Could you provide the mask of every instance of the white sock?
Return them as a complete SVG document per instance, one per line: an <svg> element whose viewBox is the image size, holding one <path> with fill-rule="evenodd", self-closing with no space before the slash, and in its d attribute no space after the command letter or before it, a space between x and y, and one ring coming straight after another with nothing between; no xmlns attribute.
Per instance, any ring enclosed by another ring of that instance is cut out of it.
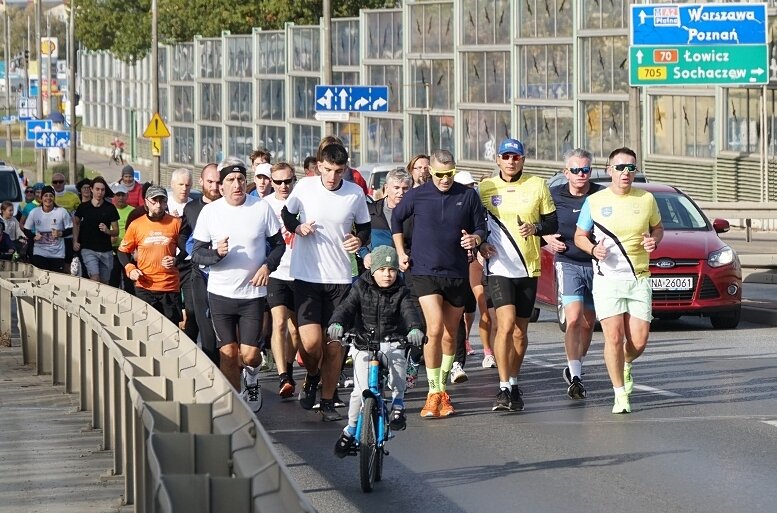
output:
<svg viewBox="0 0 777 513"><path fill-rule="evenodd" d="M572 378L576 376L580 378L582 370L582 364L581 360L568 360L568 365L570 372Z"/></svg>
<svg viewBox="0 0 777 513"><path fill-rule="evenodd" d="M504 382L500 381L500 389L508 389L508 391L511 387L510 382Z"/></svg>
<svg viewBox="0 0 777 513"><path fill-rule="evenodd" d="M510 386L517 386L518 384L518 378L517 376L515 377L511 377L509 378L509 382Z"/></svg>
<svg viewBox="0 0 777 513"><path fill-rule="evenodd" d="M622 395L626 393L625 391L625 387L613 387L614 392L616 396L618 395Z"/></svg>

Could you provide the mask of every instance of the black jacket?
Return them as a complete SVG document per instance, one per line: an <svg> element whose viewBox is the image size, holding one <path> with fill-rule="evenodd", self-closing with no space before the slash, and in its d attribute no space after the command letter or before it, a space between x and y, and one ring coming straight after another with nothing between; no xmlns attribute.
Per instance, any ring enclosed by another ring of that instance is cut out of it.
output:
<svg viewBox="0 0 777 513"><path fill-rule="evenodd" d="M377 286L369 272L362 275L351 288L346 298L335 310L329 322L343 325L345 331L352 329L357 318L361 318L362 327L368 332L374 328L377 337L381 339L387 335L400 334L404 335L414 328L422 329L421 322L418 313L410 296L410 291L399 279L391 286L387 288L381 288Z"/></svg>

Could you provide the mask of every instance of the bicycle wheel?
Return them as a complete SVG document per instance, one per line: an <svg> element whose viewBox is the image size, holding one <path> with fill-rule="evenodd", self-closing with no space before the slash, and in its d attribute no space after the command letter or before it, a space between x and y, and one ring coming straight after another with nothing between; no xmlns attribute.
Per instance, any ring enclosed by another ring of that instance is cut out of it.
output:
<svg viewBox="0 0 777 513"><path fill-rule="evenodd" d="M363 409L362 430L360 436L360 479L363 492L371 492L376 478L380 448L377 447L377 422L378 418L377 403L374 397L369 397L364 400Z"/></svg>

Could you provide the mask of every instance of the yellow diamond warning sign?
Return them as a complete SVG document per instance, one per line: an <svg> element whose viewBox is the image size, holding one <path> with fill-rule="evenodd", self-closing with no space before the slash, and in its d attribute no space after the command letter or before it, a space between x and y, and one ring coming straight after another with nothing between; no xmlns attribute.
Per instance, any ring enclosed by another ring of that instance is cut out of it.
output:
<svg viewBox="0 0 777 513"><path fill-rule="evenodd" d="M168 128L158 113L155 113L143 133L143 137L148 138L168 138L171 136L170 132Z"/></svg>

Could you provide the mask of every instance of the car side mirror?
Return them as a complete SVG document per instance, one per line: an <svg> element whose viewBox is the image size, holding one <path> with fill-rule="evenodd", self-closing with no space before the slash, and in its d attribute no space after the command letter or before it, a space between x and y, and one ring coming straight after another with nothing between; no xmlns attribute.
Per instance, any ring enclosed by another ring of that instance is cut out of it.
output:
<svg viewBox="0 0 777 513"><path fill-rule="evenodd" d="M713 228L716 233L727 233L730 229L730 223L725 219L720 218L716 218L713 222Z"/></svg>

